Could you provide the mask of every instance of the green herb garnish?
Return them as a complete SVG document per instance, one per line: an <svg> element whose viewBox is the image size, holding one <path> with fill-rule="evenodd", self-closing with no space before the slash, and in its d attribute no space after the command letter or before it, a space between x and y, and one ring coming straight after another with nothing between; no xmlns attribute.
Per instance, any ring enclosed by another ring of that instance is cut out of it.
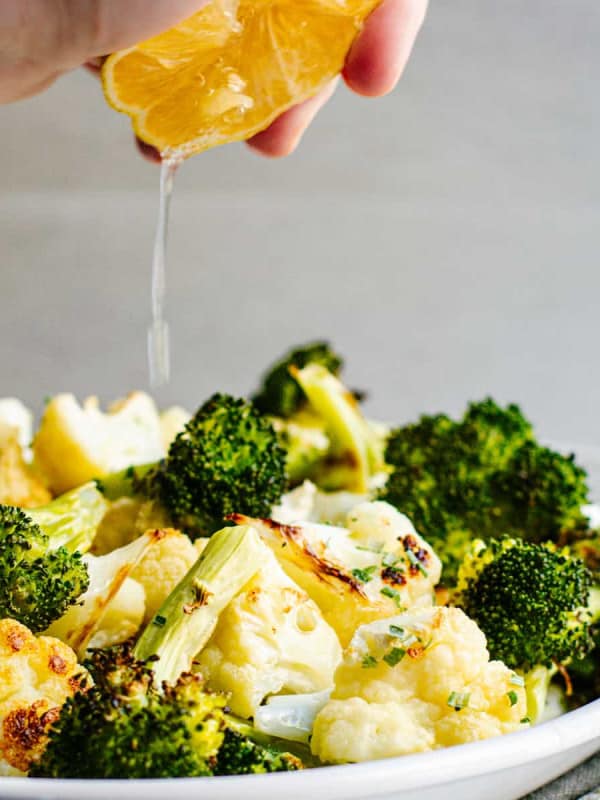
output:
<svg viewBox="0 0 600 800"><path fill-rule="evenodd" d="M363 583L367 583L371 581L375 573L378 568L377 565L373 565L365 568L356 568L352 569L352 575L358 580Z"/></svg>
<svg viewBox="0 0 600 800"><path fill-rule="evenodd" d="M383 660L391 667L395 666L403 659L406 654L406 650L402 648L394 647L388 652L384 655Z"/></svg>

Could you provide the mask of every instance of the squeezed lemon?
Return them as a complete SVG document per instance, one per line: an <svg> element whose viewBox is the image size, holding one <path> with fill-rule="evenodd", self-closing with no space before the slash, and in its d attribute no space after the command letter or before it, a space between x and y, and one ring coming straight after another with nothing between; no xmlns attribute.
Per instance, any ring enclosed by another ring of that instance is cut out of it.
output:
<svg viewBox="0 0 600 800"><path fill-rule="evenodd" d="M108 57L102 69L104 91L108 101L115 109L131 116L136 135L167 157L185 157L218 145L246 139L264 129L287 108L316 94L342 69L346 55L367 16L378 4L378 0L214 0L199 12L166 32Z"/></svg>

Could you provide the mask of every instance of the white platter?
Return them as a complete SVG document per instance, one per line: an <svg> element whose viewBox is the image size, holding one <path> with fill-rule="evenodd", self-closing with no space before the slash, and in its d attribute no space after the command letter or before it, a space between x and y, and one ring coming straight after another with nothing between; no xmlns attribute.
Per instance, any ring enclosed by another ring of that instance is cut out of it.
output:
<svg viewBox="0 0 600 800"><path fill-rule="evenodd" d="M383 800L516 800L572 768L600 749L600 699L589 705L527 730L492 739L433 752L360 764L269 775L190 779L93 781L14 778L0 778L0 800L370 800L376 798ZM588 470L594 499L600 500L600 449L589 447L573 447Z"/></svg>

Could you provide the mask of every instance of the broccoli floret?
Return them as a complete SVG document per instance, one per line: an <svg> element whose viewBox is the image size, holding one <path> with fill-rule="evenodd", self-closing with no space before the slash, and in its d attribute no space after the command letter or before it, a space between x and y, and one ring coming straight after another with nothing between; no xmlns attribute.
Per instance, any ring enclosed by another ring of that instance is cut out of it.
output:
<svg viewBox="0 0 600 800"><path fill-rule="evenodd" d="M289 771L295 771L302 768L301 760L288 752L282 752L274 747L270 747L260 744L230 728L225 731L223 742L218 752L214 769L214 775L256 774Z"/></svg>
<svg viewBox="0 0 600 800"><path fill-rule="evenodd" d="M584 471L575 464L572 456L563 456L537 444L530 425L517 406L500 407L490 398L469 406L461 421L455 422L446 415L424 416L418 422L393 431L387 445L385 458L391 472L380 497L395 505L410 517L415 525L432 544L444 563L444 580L452 584L463 556L472 540L506 534L532 541L559 540L567 531L585 528L586 523L580 509L587 496Z"/></svg>
<svg viewBox="0 0 600 800"><path fill-rule="evenodd" d="M581 506L588 502L588 492L585 471L575 463L574 455L564 456L533 442L527 442L513 453L504 470L496 472L489 481L495 506L492 526L507 533L525 531L529 541L556 541L567 533L573 535L578 531L587 530L587 523L581 511Z"/></svg>
<svg viewBox="0 0 600 800"><path fill-rule="evenodd" d="M86 485L60 497L43 507L26 511L10 506L0 505L0 616L14 618L36 633L43 631L55 620L61 617L88 588L89 578L88 571L81 554L90 548L97 526L106 509L106 502L92 485Z"/></svg>
<svg viewBox="0 0 600 800"><path fill-rule="evenodd" d="M114 649L94 652L90 660L84 663L94 680L65 703L58 719L51 728L47 746L39 761L29 773L35 777L80 778L153 778L205 776L213 774L213 763L223 742L225 696L206 692L201 676L183 675L174 686L157 688L150 665L135 661L125 649Z"/></svg>
<svg viewBox="0 0 600 800"><path fill-rule="evenodd" d="M157 685L151 662L145 663L135 659L126 647L92 651L85 665L91 678L74 696L68 699L50 730L46 748L29 773L33 777L84 778L159 778L241 774L295 770L302 767L301 761L294 756L253 740L236 730L237 722L226 713L226 695L206 691L201 675L183 674L173 686Z"/></svg>
<svg viewBox="0 0 600 800"><path fill-rule="evenodd" d="M570 678L572 691L566 696L568 708L576 708L600 697L600 584L595 583L590 593L589 607L592 619L590 634L593 644L593 648L584 658L574 659L569 665L568 671Z"/></svg>
<svg viewBox="0 0 600 800"><path fill-rule="evenodd" d="M591 577L583 562L550 544L532 544L519 539L505 539L476 542L459 569L457 590L452 602L463 609L479 626L486 636L491 657L502 661L513 669L528 671L538 666L549 667L563 664L571 659L584 657L592 645L589 628L591 617L588 607Z"/></svg>
<svg viewBox="0 0 600 800"><path fill-rule="evenodd" d="M298 382L290 372L290 368L302 369L310 364L318 364L324 367L334 374L338 374L343 365L343 359L334 352L329 344L323 341L318 341L304 345L294 349L281 358L265 375L260 389L253 398L254 405L263 413L284 418L289 417L300 410L307 402L306 395Z"/></svg>
<svg viewBox="0 0 600 800"><path fill-rule="evenodd" d="M285 452L270 421L259 413L251 403L222 394L215 394L200 409L171 444L166 459L158 464L131 468L115 476L104 478L99 482L100 489L111 499L126 495L140 495L157 501L166 511L172 521L193 536L210 534L219 528L228 514L246 509L245 513L268 518L273 505L278 502L286 487Z"/></svg>

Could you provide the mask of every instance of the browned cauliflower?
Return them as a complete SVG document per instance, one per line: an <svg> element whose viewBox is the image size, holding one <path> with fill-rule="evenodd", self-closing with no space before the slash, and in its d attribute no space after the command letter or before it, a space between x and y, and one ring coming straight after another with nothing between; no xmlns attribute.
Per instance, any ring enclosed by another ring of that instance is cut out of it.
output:
<svg viewBox="0 0 600 800"><path fill-rule="evenodd" d="M317 604L327 622L334 628L343 646L348 644L357 627L377 619L393 616L403 609L432 605L434 589L440 578L441 564L431 547L415 530L409 519L386 502L363 502L347 513L345 528L303 521L286 526L273 520L254 520L238 515L231 517L239 523L252 524L270 547L284 570Z"/></svg>
<svg viewBox="0 0 600 800"><path fill-rule="evenodd" d="M0 627L0 775L25 773L34 759L40 754L44 747L48 728L56 719L65 700L77 690L84 673L72 649L57 639L44 636L36 637L23 625L11 619L1 619Z"/></svg>
<svg viewBox="0 0 600 800"><path fill-rule="evenodd" d="M51 495L29 464L25 461L23 449L19 439L19 428L0 421L0 503L27 508L43 505L50 501Z"/></svg>

